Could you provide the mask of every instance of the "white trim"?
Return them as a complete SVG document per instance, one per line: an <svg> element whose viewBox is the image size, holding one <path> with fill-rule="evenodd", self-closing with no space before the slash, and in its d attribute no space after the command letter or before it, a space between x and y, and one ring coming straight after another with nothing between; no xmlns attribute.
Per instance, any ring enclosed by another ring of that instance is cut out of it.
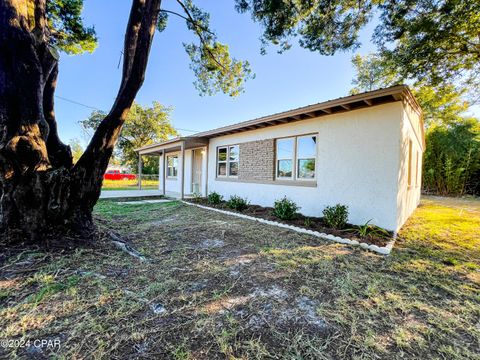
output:
<svg viewBox="0 0 480 360"><path fill-rule="evenodd" d="M166 173L166 179L173 180L177 180L178 176L179 166L179 154L177 153L175 154L166 155L166 170L165 175ZM168 175L169 171L169 168L175 169L175 166L169 166L168 163L168 159L171 158L177 158L177 164L176 168L177 172L177 175L175 176Z"/></svg>
<svg viewBox="0 0 480 360"><path fill-rule="evenodd" d="M296 142L296 136L288 136L290 137L280 138L274 139L275 147L275 158L274 156L275 162L275 179L278 180L293 181L295 178L295 164ZM283 157L278 157L278 143L279 141L283 141L285 140L293 140L292 147L292 156L291 158ZM291 161L291 171L292 175L290 177L284 176L278 176L278 171L279 169L278 162L284 160Z"/></svg>
<svg viewBox="0 0 480 360"><path fill-rule="evenodd" d="M316 181L317 177L318 149L318 133L312 133L310 134L294 135L286 137L279 138L275 138L275 164L274 162L275 170L275 180L295 181L308 182ZM298 153L298 142L300 138L315 137L315 154L313 154L313 157L303 158L299 158ZM309 160L313 159L315 163L315 169L313 178L303 178L298 176L298 172L299 168L298 165L299 160ZM278 141L289 140L293 140L293 152L291 158L278 157ZM288 160L292 161L292 177L284 177L278 176L278 162L282 160Z"/></svg>
<svg viewBox="0 0 480 360"><path fill-rule="evenodd" d="M240 148L239 144L232 144L228 145L216 146L216 178L230 178L234 179L238 178L238 175L230 175L230 164L231 162L236 163L238 163L238 168L237 170L239 173L240 169L239 170L240 166L239 167L240 161ZM238 160L234 161L230 161L230 148L232 148L233 147L237 147L238 151ZM226 149L226 160L219 160L219 153L220 149ZM219 172L219 164L225 164L225 175L220 175Z"/></svg>
<svg viewBox="0 0 480 360"><path fill-rule="evenodd" d="M213 211L228 215L234 216L245 219L251 220L270 225L289 229L299 233L311 235L326 240L328 240L343 244L355 246L359 246L360 248L384 255L389 255L393 248L396 238L396 233L394 234L394 238L383 247L380 247L376 245L360 242L332 235L302 228L291 225L254 217L247 215L214 208L192 203L185 201L181 201L185 204L198 207L204 209Z"/></svg>

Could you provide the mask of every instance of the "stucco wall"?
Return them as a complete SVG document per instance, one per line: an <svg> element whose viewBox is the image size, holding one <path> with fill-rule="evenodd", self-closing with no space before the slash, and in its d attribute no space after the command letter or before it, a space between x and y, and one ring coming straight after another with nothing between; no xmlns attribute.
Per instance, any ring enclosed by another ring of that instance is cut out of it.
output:
<svg viewBox="0 0 480 360"><path fill-rule="evenodd" d="M166 155L178 155L179 159L179 164L178 175L176 179L168 178L162 180L163 174L163 156L160 157L159 172L159 190L163 189L162 181L166 180L165 181L165 189L167 193L172 192L180 194L181 190L181 173L182 169L181 162L181 152L171 152ZM193 153L191 149L185 151L185 163L184 194L191 194L192 190L192 169ZM202 195L206 195L207 178L207 174L206 170L207 164L206 147L198 149L203 150L202 157L202 186L200 190Z"/></svg>
<svg viewBox="0 0 480 360"><path fill-rule="evenodd" d="M398 175L397 213L397 228L400 228L414 211L420 202L423 158L423 132L420 130L422 125L420 116L406 105L402 114L401 133L401 145L399 150L400 168ZM412 144L411 185L408 184L409 152L409 140Z"/></svg>
<svg viewBox="0 0 480 360"><path fill-rule="evenodd" d="M181 193L181 174L182 170L181 153L179 152L171 152L166 154L167 156L174 155L178 155L178 174L177 178L165 178L165 188L166 192L170 192ZM185 183L184 190L185 194L189 194L191 190L192 172L191 174L192 162L192 150L185 150ZM160 158L160 166L159 189L162 190L163 160L164 159Z"/></svg>
<svg viewBox="0 0 480 360"><path fill-rule="evenodd" d="M401 125L404 114L402 102L396 102L353 111L331 115L304 121L270 127L211 139L209 147L208 192L217 191L227 198L234 194L246 197L253 203L265 206L272 206L275 200L287 196L301 206L301 213L312 216L321 216L325 206L339 203L348 205L350 213L349 221L355 224L362 224L371 219L373 223L391 230L397 230L397 193L399 180L398 170L400 166L399 148L401 143ZM216 178L216 146L228 145L312 133L317 133L316 187L225 181Z"/></svg>

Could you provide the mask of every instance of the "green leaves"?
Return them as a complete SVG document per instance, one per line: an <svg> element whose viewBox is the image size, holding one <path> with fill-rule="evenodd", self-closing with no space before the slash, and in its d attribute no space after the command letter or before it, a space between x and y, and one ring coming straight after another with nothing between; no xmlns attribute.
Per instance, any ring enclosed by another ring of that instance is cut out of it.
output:
<svg viewBox="0 0 480 360"><path fill-rule="evenodd" d="M381 15L381 24L376 29L374 38L384 57L396 63L402 76L412 79L422 79L433 86L444 83L447 78L449 82L460 80L468 82L477 81L480 70L480 40L479 36L480 22L480 2L467 0L424 0L420 1L408 0L401 1L387 0L380 5Z"/></svg>
<svg viewBox="0 0 480 360"><path fill-rule="evenodd" d="M424 187L427 191L445 195L462 195L466 193L479 195L480 191L480 123L478 119L468 118L463 118L454 123L447 125L436 125L431 127L427 133L426 139L427 145L424 162L423 182Z"/></svg>
<svg viewBox="0 0 480 360"><path fill-rule="evenodd" d="M186 22L188 29L192 31L198 39L198 43L184 44L185 49L191 60L190 68L192 69L196 77L194 84L201 95L212 95L218 92L222 92L233 97L237 96L244 90L243 86L245 81L253 76L248 61L241 61L231 57L228 46L217 41L216 34L210 29L209 14L199 8L190 0L183 3L179 1L186 15Z"/></svg>
<svg viewBox="0 0 480 360"><path fill-rule="evenodd" d="M212 95L220 91L233 97L238 96L243 90L244 81L251 76L251 70L248 61L240 61L233 58L230 55L228 46L215 41L214 42L197 45L193 44L184 44L185 49L191 60L190 68L192 69L197 79L194 83L201 95Z"/></svg>
<svg viewBox="0 0 480 360"><path fill-rule="evenodd" d="M297 37L300 46L323 55L333 55L340 51L354 50L359 47L358 33L371 19L375 11L380 14L380 20L375 30L373 40L377 44L379 57L393 68L399 79L423 82L434 87L455 83L461 83L463 87L472 89L469 95L478 96L476 89L480 86L480 2L468 0L303 0L235 0L237 10L241 13L251 13L252 19L263 27L262 44L262 53L268 44L278 46L280 52L287 50L291 47L290 41Z"/></svg>
<svg viewBox="0 0 480 360"><path fill-rule="evenodd" d="M97 39L94 27L85 27L81 15L83 8L83 0L47 0L47 6L46 11L50 33L50 44L69 54L80 54L84 52L92 52L96 49L97 43Z"/></svg>
<svg viewBox="0 0 480 360"><path fill-rule="evenodd" d="M434 125L447 125L455 123L461 120L471 104L465 98L467 94L467 89L456 86L446 81L439 85L433 86L423 79L417 81L412 84L412 90L416 98L422 107L424 114L424 121L427 127ZM380 54L369 54L365 56L355 55L352 59L352 63L356 71L355 77L352 81L354 87L351 91L352 94L379 89L401 83L406 81L396 63L390 58L385 58Z"/></svg>
<svg viewBox="0 0 480 360"><path fill-rule="evenodd" d="M134 103L131 108L116 147L124 164L129 166L133 169L137 169L138 156L134 149L150 144L167 140L169 137L178 135L171 122L170 114L172 109L164 106L158 102L153 102L150 107L144 107L139 104ZM99 111L93 111L88 118L80 122L83 129L87 131L96 130L99 125L106 115L106 113ZM158 172L158 157L146 157L144 167L145 173L154 173Z"/></svg>
<svg viewBox="0 0 480 360"><path fill-rule="evenodd" d="M260 23L264 30L262 37L263 51L266 45L270 43L278 46L281 53L291 47L289 39L299 37L299 45L312 51L316 51L323 55L332 55L339 51L355 49L359 46L358 37L359 30L370 20L372 8L376 1L372 0L361 1L345 0L317 1L309 0L236 0L236 10L242 13L250 12L254 21Z"/></svg>
<svg viewBox="0 0 480 360"><path fill-rule="evenodd" d="M163 32L166 28L168 20L168 13L164 12L160 12L158 18L157 25L157 29L159 32Z"/></svg>
<svg viewBox="0 0 480 360"><path fill-rule="evenodd" d="M377 54L369 54L365 56L361 56L358 54L352 58L352 64L356 71L356 75L352 82L355 87L350 92L351 94L355 94L366 91L370 91L394 85L402 82L400 77L391 63Z"/></svg>

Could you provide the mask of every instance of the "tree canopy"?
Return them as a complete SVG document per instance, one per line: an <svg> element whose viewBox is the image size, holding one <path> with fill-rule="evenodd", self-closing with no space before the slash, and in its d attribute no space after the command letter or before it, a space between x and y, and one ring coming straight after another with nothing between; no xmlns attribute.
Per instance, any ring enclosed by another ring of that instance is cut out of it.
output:
<svg viewBox="0 0 480 360"><path fill-rule="evenodd" d="M299 46L324 55L333 55L340 51L351 51L360 47L359 34L377 13L380 20L371 39L378 47L378 52L395 72L404 79L422 80L432 86L461 82L475 88L468 93L473 98L476 94L475 87L480 84L480 40L478 34L480 27L480 2L463 0L341 0L321 1L299 0L233 0L237 12L250 14L253 21L259 23L263 29L261 39L261 50L264 54L269 44L275 45L280 53L291 48L293 39L298 39ZM191 68L196 78L194 83L200 94L209 96L219 91L234 97L243 91L245 81L253 77L249 62L231 56L228 45L219 41L216 33L210 24L210 15L191 0L175 0L178 10L162 7L158 18L157 29L162 32L168 25L168 17L175 16L183 19L197 41L183 43L191 62ZM47 11L52 30L52 45L68 53L79 53L83 51L93 51L97 43L94 27L84 27L81 17L83 0L47 0Z"/></svg>
<svg viewBox="0 0 480 360"><path fill-rule="evenodd" d="M138 155L135 151L135 149L151 144L168 140L170 137L178 135L177 131L173 127L171 123L171 108L164 106L158 102L154 101L150 107L141 105L137 103L133 104L127 117L121 134L117 143L118 157L121 161L123 165L129 166L133 171L137 171L138 159ZM95 131L106 116L105 112L96 110L92 112L88 118L80 122L83 129L88 132ZM158 173L158 157L146 157L144 160L144 171L148 174Z"/></svg>
<svg viewBox="0 0 480 360"><path fill-rule="evenodd" d="M399 1L389 0L380 3L379 8L381 13L380 22L375 31L374 39L377 44L382 55L394 64L398 72L402 77L410 79L420 79L434 86L447 82L459 81L466 85L477 87L473 94L478 90L480 69L480 2L475 0L405 0Z"/></svg>
<svg viewBox="0 0 480 360"><path fill-rule="evenodd" d="M412 83L412 89L424 112L424 121L427 127L434 124L448 124L457 122L468 109L471 103L465 99L466 90L446 81L444 84L433 86L424 80L420 80ZM380 54L373 53L364 56L356 55L351 59L355 70L355 76L352 82L353 87L350 92L354 94L365 91L369 91L402 83L405 81L402 74L398 73L395 65Z"/></svg>
<svg viewBox="0 0 480 360"><path fill-rule="evenodd" d="M47 0L46 5L46 13L48 20L48 28L50 33L48 38L51 45L68 54L79 54L86 51L91 53L96 49L98 40L95 31L94 27L88 27L84 25L81 15L83 8L83 0Z"/></svg>

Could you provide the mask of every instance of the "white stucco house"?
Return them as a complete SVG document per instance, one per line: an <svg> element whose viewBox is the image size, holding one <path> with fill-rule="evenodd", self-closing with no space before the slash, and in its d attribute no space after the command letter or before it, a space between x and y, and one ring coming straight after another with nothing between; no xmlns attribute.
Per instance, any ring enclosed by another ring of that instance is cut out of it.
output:
<svg viewBox="0 0 480 360"><path fill-rule="evenodd" d="M199 133L192 136L176 138L162 143L150 145L137 149L140 156L160 156L160 190L166 194L176 193L181 197L194 193L205 195L215 190L226 198L232 195L247 197L251 203L263 206L272 206L275 200L286 196L301 206L300 212L308 216L322 216L322 211L327 205L344 204L349 206L349 223L362 224L371 219L374 224L393 231L398 231L420 202L422 156L425 149L424 131L421 108L406 85L392 87L319 103Z"/></svg>

